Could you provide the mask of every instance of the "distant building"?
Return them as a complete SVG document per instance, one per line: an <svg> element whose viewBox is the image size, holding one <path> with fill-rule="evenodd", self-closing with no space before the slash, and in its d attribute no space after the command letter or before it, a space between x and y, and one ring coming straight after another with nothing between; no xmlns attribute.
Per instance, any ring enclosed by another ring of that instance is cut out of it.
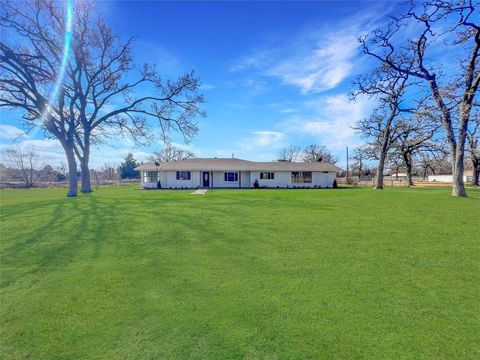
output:
<svg viewBox="0 0 480 360"><path fill-rule="evenodd" d="M403 180L407 178L407 174L403 172L401 172L397 173L391 174L391 177L398 180Z"/></svg>
<svg viewBox="0 0 480 360"><path fill-rule="evenodd" d="M433 182L443 182L452 183L453 181L453 175L451 174L444 174L440 175L429 175L428 177L428 181ZM471 171L466 171L463 176L464 182L469 182L473 181L473 175Z"/></svg>

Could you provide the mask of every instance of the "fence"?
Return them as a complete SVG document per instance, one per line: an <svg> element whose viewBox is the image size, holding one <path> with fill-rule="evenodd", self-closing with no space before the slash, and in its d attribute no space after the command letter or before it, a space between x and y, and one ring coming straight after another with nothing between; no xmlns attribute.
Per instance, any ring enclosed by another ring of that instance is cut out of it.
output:
<svg viewBox="0 0 480 360"><path fill-rule="evenodd" d="M446 187L451 187L453 183L443 182L430 182L423 178L418 177L414 177L413 182L415 187L429 188ZM376 177L364 178L353 177L349 179L348 185L356 187L367 187L374 188L376 181ZM384 179L384 188L398 188L407 187L407 183L405 179L400 178L396 180L396 177L386 176ZM346 177L337 178L337 183L347 185Z"/></svg>
<svg viewBox="0 0 480 360"><path fill-rule="evenodd" d="M123 179L107 180L103 180L91 179L91 187L108 186L124 186L136 184L140 184L140 179ZM34 184L34 188L44 188L59 187L63 187L67 188L69 185L68 181L50 182L52 181L39 181ZM25 188L25 183L21 181L0 180L0 189L6 189Z"/></svg>

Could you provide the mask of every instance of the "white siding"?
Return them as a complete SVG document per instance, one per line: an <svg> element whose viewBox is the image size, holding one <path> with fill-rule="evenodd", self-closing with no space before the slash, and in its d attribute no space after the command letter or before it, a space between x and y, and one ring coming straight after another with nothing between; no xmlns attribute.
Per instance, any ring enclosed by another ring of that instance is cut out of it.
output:
<svg viewBox="0 0 480 360"><path fill-rule="evenodd" d="M201 176L200 171L191 171L191 180L176 180L176 171L159 171L159 177L161 188L196 188L200 186ZM143 173L142 171L142 188L157 188L157 183L143 183Z"/></svg>
<svg viewBox="0 0 480 360"><path fill-rule="evenodd" d="M254 185L251 182L250 171L242 171L240 175L241 175L240 179L241 185L241 187L248 188Z"/></svg>
<svg viewBox="0 0 480 360"><path fill-rule="evenodd" d="M313 177L312 181L313 185L315 185L319 187L329 188L333 187L333 183L336 178L336 172L326 172L328 173L322 172L313 172L312 177Z"/></svg>
<svg viewBox="0 0 480 360"><path fill-rule="evenodd" d="M291 186L291 172L287 171L283 172L274 172L274 179L269 180L265 179L260 179L260 172L254 171L251 174L251 186L253 187L255 180L258 180L259 186L262 187L269 187L271 188Z"/></svg>
<svg viewBox="0 0 480 360"><path fill-rule="evenodd" d="M213 174L213 187L216 188L238 188L241 175L239 171L238 173L239 173L238 177L238 181L230 182L225 181L224 179L224 175L226 171L214 171ZM236 172L234 171L227 171L230 172Z"/></svg>
<svg viewBox="0 0 480 360"><path fill-rule="evenodd" d="M201 186L200 183L201 178L200 171L191 171L191 176L190 180L176 180L176 171L161 171L160 173L166 173L166 179L165 183L162 183L162 188L196 188Z"/></svg>
<svg viewBox="0 0 480 360"><path fill-rule="evenodd" d="M260 172L256 171L240 171L238 177L238 181L232 182L228 182L224 180L224 171L214 171L210 178L210 186L216 188L239 188L240 186L244 188L252 188L255 180L258 180L260 187L276 188L311 187L321 187L323 188L332 187L336 176L336 172L312 172L312 183L291 183L291 171L274 171L274 179L270 180L264 179L260 179ZM203 186L202 177L203 171L191 171L191 180L176 180L176 171L159 171L159 179L161 184L161 188L181 189L182 188L195 188ZM143 171L141 175L141 185L145 188L157 188L157 183L143 183Z"/></svg>
<svg viewBox="0 0 480 360"><path fill-rule="evenodd" d="M274 172L274 179L270 180L264 179L260 179L260 172L251 172L251 187L257 178L260 187L268 187L272 188L281 187L315 187L315 186L324 188L333 186L333 182L336 177L336 172L330 172L326 173L322 172L312 172L312 183L292 183L291 178L291 171L284 171L278 172Z"/></svg>

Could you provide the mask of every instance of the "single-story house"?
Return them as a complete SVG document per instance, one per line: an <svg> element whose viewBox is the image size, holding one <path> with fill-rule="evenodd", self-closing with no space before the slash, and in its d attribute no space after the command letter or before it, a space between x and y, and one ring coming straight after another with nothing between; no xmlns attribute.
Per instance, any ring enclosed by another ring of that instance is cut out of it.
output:
<svg viewBox="0 0 480 360"><path fill-rule="evenodd" d="M196 158L180 161L156 163L147 163L137 166L135 170L141 172L141 187L146 188L165 188L169 189L182 188L252 188L257 180L259 187L278 188L311 187L331 188L336 178L336 174L343 170L333 164L321 162L315 163L289 162L280 161L276 162L257 162L244 160L236 158Z"/></svg>

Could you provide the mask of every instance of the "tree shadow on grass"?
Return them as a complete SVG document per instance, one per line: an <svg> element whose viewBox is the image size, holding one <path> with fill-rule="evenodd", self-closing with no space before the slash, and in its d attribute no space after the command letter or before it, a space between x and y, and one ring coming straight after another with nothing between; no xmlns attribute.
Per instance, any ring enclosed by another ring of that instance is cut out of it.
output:
<svg viewBox="0 0 480 360"><path fill-rule="evenodd" d="M2 253L2 266L15 268L21 266L30 267L29 271L12 271L8 276L3 272L1 287L5 287L21 278L31 275L53 271L69 263L78 255L93 245L92 258L98 258L106 238L107 230L99 209L99 199L93 195L73 200L69 199L55 202L55 206L51 212L48 219L42 226L33 228L23 239L19 239ZM108 205L101 206L108 210Z"/></svg>

